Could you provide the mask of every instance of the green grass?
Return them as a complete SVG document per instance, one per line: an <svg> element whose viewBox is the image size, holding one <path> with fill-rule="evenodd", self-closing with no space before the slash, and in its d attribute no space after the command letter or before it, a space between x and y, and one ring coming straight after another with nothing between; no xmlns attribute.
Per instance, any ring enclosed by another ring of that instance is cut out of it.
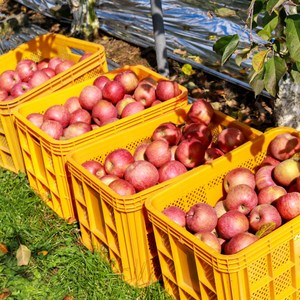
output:
<svg viewBox="0 0 300 300"><path fill-rule="evenodd" d="M99 253L92 253L79 243L80 231L77 224L69 224L57 216L32 190L28 184L25 174L15 174L6 170L0 169L0 244L5 245L8 250L7 254L0 248L0 299L43 300L78 299L97 300L108 299L119 300L134 299L159 299L163 300L169 299L160 283L155 283L145 288L135 288L123 281L120 275L113 273L109 264ZM17 266L16 252L20 245L24 245L32 252L28 265Z"/></svg>

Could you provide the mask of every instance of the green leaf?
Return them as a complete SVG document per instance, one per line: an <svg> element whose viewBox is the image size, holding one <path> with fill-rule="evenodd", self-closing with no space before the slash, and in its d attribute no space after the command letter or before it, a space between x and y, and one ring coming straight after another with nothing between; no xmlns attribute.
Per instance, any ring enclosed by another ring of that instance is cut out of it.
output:
<svg viewBox="0 0 300 300"><path fill-rule="evenodd" d="M222 7L224 8L215 9L215 14L220 17L227 17L236 16L236 12L234 10L226 8L227 7Z"/></svg>
<svg viewBox="0 0 300 300"><path fill-rule="evenodd" d="M296 62L293 66L291 71L291 75L295 83L300 84L300 62Z"/></svg>
<svg viewBox="0 0 300 300"><path fill-rule="evenodd" d="M286 0L268 0L267 3L266 9L268 12L270 14L283 4Z"/></svg>
<svg viewBox="0 0 300 300"><path fill-rule="evenodd" d="M277 26L278 24L279 19L278 14L273 13L272 16L266 15L264 18L264 22L263 20L264 25L263 29L258 32L258 35L265 40L270 40L272 37L272 33Z"/></svg>
<svg viewBox="0 0 300 300"><path fill-rule="evenodd" d="M260 72L262 69L264 65L266 58L266 57L270 51L271 50L264 50L259 52L254 55L253 54L252 62L252 66L255 72Z"/></svg>
<svg viewBox="0 0 300 300"><path fill-rule="evenodd" d="M264 88L264 79L263 81L264 70L258 73L253 70L253 71L254 72L250 73L250 77L251 77L249 81L250 85L252 88L256 96L260 94Z"/></svg>
<svg viewBox="0 0 300 300"><path fill-rule="evenodd" d="M236 54L235 61L238 66L240 66L242 62L249 58L251 54L251 50L250 48L246 48L244 49L243 49Z"/></svg>
<svg viewBox="0 0 300 300"><path fill-rule="evenodd" d="M222 56L221 60L221 64L224 65L226 61L230 58L237 48L239 44L239 38L238 34L233 35L225 36L217 40L215 44L213 46L213 50L218 54Z"/></svg>
<svg viewBox="0 0 300 300"><path fill-rule="evenodd" d="M287 46L290 53L290 57L295 61L300 61L300 15L291 15L286 18L286 36Z"/></svg>
<svg viewBox="0 0 300 300"><path fill-rule="evenodd" d="M287 66L285 60L279 57L275 56L276 57L269 58L265 64L265 68L264 81L265 88L269 93L271 95L275 97L278 91L278 84L283 75L285 74L287 70Z"/></svg>

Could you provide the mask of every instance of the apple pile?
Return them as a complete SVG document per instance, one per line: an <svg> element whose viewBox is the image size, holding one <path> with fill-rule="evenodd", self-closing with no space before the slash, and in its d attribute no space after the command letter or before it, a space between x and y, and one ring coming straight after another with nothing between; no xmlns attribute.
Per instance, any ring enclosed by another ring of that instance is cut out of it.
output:
<svg viewBox="0 0 300 300"><path fill-rule="evenodd" d="M118 73L111 79L106 75L101 75L96 78L93 83L84 87L78 96L71 96L62 104L51 105L43 114L35 112L28 115L26 118L53 138L59 140L67 140L81 135L92 130L139 112L147 108L176 97L182 93L177 82L165 79L156 80L149 76L140 80L137 74L132 70L125 70Z"/></svg>
<svg viewBox="0 0 300 300"><path fill-rule="evenodd" d="M224 196L214 206L204 203L196 203L186 212L176 206L171 206L163 210L164 214L218 252L224 254L234 254L238 252L292 219L300 215L300 158L296 155L300 150L300 141L299 137L290 133L281 133L274 137L269 144L266 157L254 172L244 167L237 167L229 171L224 177L223 184Z"/></svg>
<svg viewBox="0 0 300 300"><path fill-rule="evenodd" d="M14 70L6 70L0 74L0 101L7 101L12 100L22 95L32 89L42 84L51 78L60 73L68 69L73 66L76 62L56 56L51 58L45 58L38 62L36 62L30 59L23 59L18 62ZM80 57L79 62L91 55L91 53L85 53Z"/></svg>
<svg viewBox="0 0 300 300"><path fill-rule="evenodd" d="M231 127L223 128L213 141L212 127L214 126L212 120L214 114L214 110L210 103L203 99L197 99L189 108L187 112L184 124L177 125L172 122L164 122L160 124L154 129L150 138L145 140L141 143L131 152L124 148L120 148L112 151L105 157L103 164L93 160L82 163L84 167L115 191L117 193L123 196L131 195L173 178L201 165L207 163L244 143L246 139L243 133L240 129Z"/></svg>

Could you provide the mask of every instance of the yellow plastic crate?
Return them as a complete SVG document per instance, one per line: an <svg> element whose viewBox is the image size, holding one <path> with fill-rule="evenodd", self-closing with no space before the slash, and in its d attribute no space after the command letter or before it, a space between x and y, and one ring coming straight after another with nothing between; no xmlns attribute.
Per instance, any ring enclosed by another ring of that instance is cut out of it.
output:
<svg viewBox="0 0 300 300"><path fill-rule="evenodd" d="M149 219L152 224L161 268L164 286L167 292L176 299L207 299L230 300L243 299L264 300L299 299L300 295L300 217L295 218L236 254L232 255L227 255L216 253L186 230L180 227L168 218L162 214L163 209L172 205L176 205L186 211L193 205L199 202L209 203L213 205L224 196L222 186L224 176L232 169L242 166L254 171L261 163L265 157L269 143L278 134L288 132L297 132L293 129L282 127L268 131L253 141L247 143L221 158L202 168L202 170L189 176L149 198L145 204Z"/></svg>
<svg viewBox="0 0 300 300"><path fill-rule="evenodd" d="M20 104L41 96L49 94L60 89L86 80L99 75L108 71L104 46L74 38L66 37L62 35L49 33L35 38L0 56L0 74L7 70L14 70L18 62L23 59L31 59L37 62L45 58L51 58L57 56L77 62L70 69L55 76L43 84L12 100L0 102L0 166L16 173L20 171L25 173L25 168L20 147L12 111ZM81 55L86 52L92 53L92 55L81 62L78 61Z"/></svg>
<svg viewBox="0 0 300 300"><path fill-rule="evenodd" d="M161 115L162 114L187 104L187 91L183 86L179 86L181 94L176 97L155 106L148 108L141 112L106 125L75 138L63 141L53 139L26 119L27 115L33 112L37 112L44 113L47 108L55 104L63 104L70 96L78 96L84 87L93 84L94 78L88 80L70 87L61 90L54 93L20 105L14 110L15 121L19 138L20 146L23 155L24 163L30 186L34 189L59 216L65 219L72 217L77 218L76 213L70 193L69 188L69 177L65 167L66 155L69 151L82 145L91 143L93 139L100 139L106 136L111 135L126 128L134 126ZM117 74L126 70L133 70L137 75L140 80L148 76L150 76L157 80L165 77L143 66L125 66L105 74L111 79Z"/></svg>
<svg viewBox="0 0 300 300"><path fill-rule="evenodd" d="M106 249L109 260L111 260L116 272L122 273L125 281L133 285L144 286L158 280L161 274L159 267L157 254L152 227L147 218L144 204L146 199L160 190L183 179L186 173L130 196L123 197L117 194L81 166L83 162L93 159L103 163L107 155L112 151L119 148L124 148L133 153L138 145L151 137L154 130L159 124L169 121L179 124L183 124L191 104L165 114L119 133L93 142L71 152L67 156L67 165L71 178L71 185L77 209L82 241L85 246L92 251L102 249ZM248 140L255 138L262 133L216 111L213 121L213 134L215 138L223 127L231 126L240 128ZM203 166L199 166L187 173L197 173Z"/></svg>

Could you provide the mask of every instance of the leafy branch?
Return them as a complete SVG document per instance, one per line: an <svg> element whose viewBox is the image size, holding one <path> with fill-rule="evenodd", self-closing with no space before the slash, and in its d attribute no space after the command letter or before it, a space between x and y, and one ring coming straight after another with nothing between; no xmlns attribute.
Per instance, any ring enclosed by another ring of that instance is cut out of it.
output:
<svg viewBox="0 0 300 300"><path fill-rule="evenodd" d="M225 64L233 55L236 63L239 67L245 60L251 58L252 62L251 69L249 73L249 83L256 95L260 94L264 88L271 96L275 97L278 92L280 81L288 72L296 83L300 83L300 27L299 0L252 0L248 9L248 14L246 22L246 26L249 32L249 47L240 50L240 38L237 34L225 36L217 40L213 47L214 51L221 56L221 65ZM254 31L259 36L262 42L260 43L254 41L253 36Z"/></svg>

